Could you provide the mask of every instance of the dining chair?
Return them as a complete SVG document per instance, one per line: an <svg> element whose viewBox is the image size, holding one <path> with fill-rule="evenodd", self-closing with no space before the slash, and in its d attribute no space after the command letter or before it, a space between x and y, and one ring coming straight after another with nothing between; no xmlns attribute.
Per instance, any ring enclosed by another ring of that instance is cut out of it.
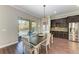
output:
<svg viewBox="0 0 79 59"><path fill-rule="evenodd" d="M30 44L29 39L25 38L23 39L23 43L26 53L33 54L39 54L39 46L34 46L31 42Z"/></svg>
<svg viewBox="0 0 79 59"><path fill-rule="evenodd" d="M54 34L51 34L51 38L50 42L53 43L53 38L54 40L53 35Z"/></svg>
<svg viewBox="0 0 79 59"><path fill-rule="evenodd" d="M38 36L45 36L45 34L43 33L38 33Z"/></svg>
<svg viewBox="0 0 79 59"><path fill-rule="evenodd" d="M34 50L34 49L30 47L30 44L28 38L22 38L23 40L23 47L26 53L32 54Z"/></svg>
<svg viewBox="0 0 79 59"><path fill-rule="evenodd" d="M46 53L48 53L48 46L50 49L50 40L51 34L49 33L47 33L47 37L45 42L40 45L45 46L46 50Z"/></svg>

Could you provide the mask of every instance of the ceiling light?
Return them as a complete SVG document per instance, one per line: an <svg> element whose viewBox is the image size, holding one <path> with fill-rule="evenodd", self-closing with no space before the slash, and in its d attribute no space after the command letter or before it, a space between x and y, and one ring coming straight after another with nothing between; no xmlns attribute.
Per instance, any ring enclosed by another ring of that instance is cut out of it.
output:
<svg viewBox="0 0 79 59"><path fill-rule="evenodd" d="M55 14L58 12L54 11Z"/></svg>
<svg viewBox="0 0 79 59"><path fill-rule="evenodd" d="M79 7L79 5L75 5L78 7Z"/></svg>

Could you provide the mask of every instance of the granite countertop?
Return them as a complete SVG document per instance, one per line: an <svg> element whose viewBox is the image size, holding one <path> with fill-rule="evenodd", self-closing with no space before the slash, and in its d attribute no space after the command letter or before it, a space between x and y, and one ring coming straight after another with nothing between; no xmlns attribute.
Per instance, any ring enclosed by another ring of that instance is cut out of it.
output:
<svg viewBox="0 0 79 59"><path fill-rule="evenodd" d="M50 31L57 31L68 32L67 28L55 27L50 29L52 30Z"/></svg>

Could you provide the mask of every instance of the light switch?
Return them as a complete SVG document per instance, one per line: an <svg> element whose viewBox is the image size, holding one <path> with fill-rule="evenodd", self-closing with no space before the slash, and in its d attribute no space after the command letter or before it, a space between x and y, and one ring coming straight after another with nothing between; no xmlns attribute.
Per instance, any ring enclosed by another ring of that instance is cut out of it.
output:
<svg viewBox="0 0 79 59"><path fill-rule="evenodd" d="M0 30L4 32L8 30L6 29L2 29L3 30Z"/></svg>

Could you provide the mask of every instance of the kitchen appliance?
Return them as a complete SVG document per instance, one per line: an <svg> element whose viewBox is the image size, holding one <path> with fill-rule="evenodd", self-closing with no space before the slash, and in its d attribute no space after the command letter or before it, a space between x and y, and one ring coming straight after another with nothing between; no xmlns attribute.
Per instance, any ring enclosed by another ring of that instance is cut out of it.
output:
<svg viewBox="0 0 79 59"><path fill-rule="evenodd" d="M79 22L71 22L73 23L69 23L69 40L77 42L79 42Z"/></svg>

